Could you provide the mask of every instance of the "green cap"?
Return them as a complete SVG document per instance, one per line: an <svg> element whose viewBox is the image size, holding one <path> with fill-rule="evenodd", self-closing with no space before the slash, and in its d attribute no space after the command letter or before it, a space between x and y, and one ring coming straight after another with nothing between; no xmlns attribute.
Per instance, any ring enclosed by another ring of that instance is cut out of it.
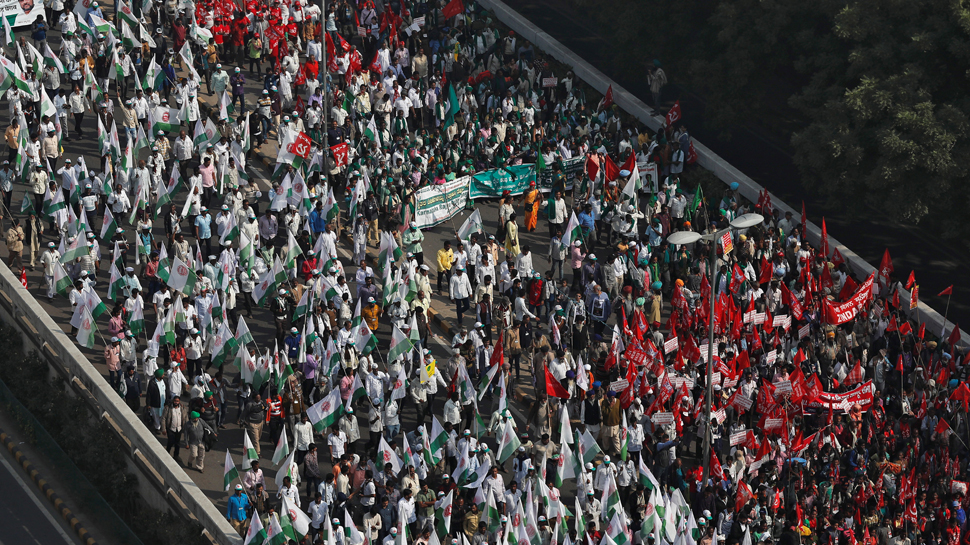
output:
<svg viewBox="0 0 970 545"><path fill-rule="evenodd" d="M154 373L154 375L156 378L160 378L164 376L164 370L162 369L156 369Z"/></svg>
<svg viewBox="0 0 970 545"><path fill-rule="evenodd" d="M196 411L192 411L189 416L194 419L200 417L200 413Z"/></svg>

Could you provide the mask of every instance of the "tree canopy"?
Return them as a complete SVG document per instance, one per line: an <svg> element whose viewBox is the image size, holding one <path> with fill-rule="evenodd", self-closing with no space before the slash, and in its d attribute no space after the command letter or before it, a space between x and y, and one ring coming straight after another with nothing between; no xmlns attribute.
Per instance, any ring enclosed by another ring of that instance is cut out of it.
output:
<svg viewBox="0 0 970 545"><path fill-rule="evenodd" d="M591 0L575 0L580 9L589 9L619 45L614 70L642 73L644 61L662 58L669 77L699 91L708 102L705 121L726 134L740 123L752 122L789 137L805 186L847 206L873 205L898 219L915 222L930 220L947 236L968 235L970 227L960 213L970 202L970 8L965 0L866 0L805 2L797 0L660 0L655 2Z"/></svg>

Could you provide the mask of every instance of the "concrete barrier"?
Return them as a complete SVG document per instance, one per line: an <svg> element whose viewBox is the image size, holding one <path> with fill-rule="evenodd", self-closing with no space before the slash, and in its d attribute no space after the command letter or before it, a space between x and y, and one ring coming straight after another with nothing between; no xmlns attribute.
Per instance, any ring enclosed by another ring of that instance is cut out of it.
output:
<svg viewBox="0 0 970 545"><path fill-rule="evenodd" d="M85 401L92 410L92 416L107 422L118 438L118 445L127 455L129 468L138 479L140 495L153 507L173 512L187 520L195 520L203 526L205 535L214 543L220 545L242 545L242 540L224 517L202 491L164 449L157 439L123 401L77 346L74 339L67 335L4 264L0 264L0 319L18 329L23 336L25 351L36 351L70 386L70 391Z"/></svg>
<svg viewBox="0 0 970 545"><path fill-rule="evenodd" d="M479 4L492 12L496 18L551 57L571 67L575 75L603 95L612 84L614 102L629 114L635 117L656 132L662 125L663 117L651 115L652 109L633 94L612 80L550 35L539 28L500 0L477 0ZM764 188L694 138L695 150L698 156L698 165L710 171L725 184L738 183L741 195L755 203ZM829 246L840 251L847 263L858 276L864 278L877 268L829 235ZM919 322L925 323L928 330L935 334L940 334L944 325L944 316L920 301L916 317ZM801 217L801 211L793 208L772 194L771 199L773 207L784 212L792 212L795 218ZM820 227L810 221L806 227L807 238L817 246L821 237ZM910 291L900 290L900 303L907 307L910 300ZM968 335L961 329L961 346L970 346ZM948 332L955 325L951 322L946 322Z"/></svg>

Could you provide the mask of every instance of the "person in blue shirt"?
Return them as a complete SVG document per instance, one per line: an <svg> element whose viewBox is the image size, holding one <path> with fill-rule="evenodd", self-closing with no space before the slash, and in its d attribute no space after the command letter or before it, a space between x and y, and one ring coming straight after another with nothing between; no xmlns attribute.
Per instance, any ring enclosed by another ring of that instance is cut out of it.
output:
<svg viewBox="0 0 970 545"><path fill-rule="evenodd" d="M228 498L227 513L227 518L233 527L241 536L245 536L245 525L248 518L248 513L250 505L248 496L243 494L243 488L241 484L236 484L235 489L235 493Z"/></svg>
<svg viewBox="0 0 970 545"><path fill-rule="evenodd" d="M292 327L290 331L290 335L286 338L284 342L287 349L287 356L290 361L295 361L299 354L299 349L301 338L298 328Z"/></svg>
<svg viewBox="0 0 970 545"><path fill-rule="evenodd" d="M325 231L326 227L326 214L323 209L323 205L322 201L318 200L314 209L309 215L309 225L315 237Z"/></svg>
<svg viewBox="0 0 970 545"><path fill-rule="evenodd" d="M195 234L200 246L204 245L205 255L209 255L212 253L211 248L211 230L212 218L207 208L203 206L200 210L201 213L196 217L195 224Z"/></svg>
<svg viewBox="0 0 970 545"><path fill-rule="evenodd" d="M586 204L582 212L578 214L577 218L583 232L583 236L585 240L588 240L595 226L595 222L593 217L591 204Z"/></svg>

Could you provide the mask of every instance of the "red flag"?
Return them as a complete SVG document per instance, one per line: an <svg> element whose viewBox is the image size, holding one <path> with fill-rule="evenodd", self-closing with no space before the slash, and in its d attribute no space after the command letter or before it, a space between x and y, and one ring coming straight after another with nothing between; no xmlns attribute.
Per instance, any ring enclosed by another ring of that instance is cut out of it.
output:
<svg viewBox="0 0 970 545"><path fill-rule="evenodd" d="M841 265L846 263L844 257L839 250L837 246L836 248L832 248L832 252L831 261L837 266Z"/></svg>
<svg viewBox="0 0 970 545"><path fill-rule="evenodd" d="M919 286L917 285L913 287L911 293L910 310L917 308L919 300Z"/></svg>
<svg viewBox="0 0 970 545"><path fill-rule="evenodd" d="M940 435L948 436L950 431L952 431L950 426L947 421L941 418L938 422L934 432Z"/></svg>
<svg viewBox="0 0 970 545"><path fill-rule="evenodd" d="M569 392L562 386L560 382L553 377L549 370L548 366L544 366L545 374L546 392L548 396L564 399L569 399Z"/></svg>
<svg viewBox="0 0 970 545"><path fill-rule="evenodd" d="M827 231L825 220L823 215L821 227L820 252L823 257L827 258L829 254L829 247Z"/></svg>
<svg viewBox="0 0 970 545"><path fill-rule="evenodd" d="M723 478L723 470L720 462L718 457L714 451L714 449L711 449L710 456L710 474L712 478L716 476L719 480Z"/></svg>
<svg viewBox="0 0 970 545"><path fill-rule="evenodd" d="M442 15L447 19L458 15L464 12L464 6L461 0L452 0L442 9Z"/></svg>
<svg viewBox="0 0 970 545"><path fill-rule="evenodd" d="M603 98L600 103L600 109L604 110L610 107L614 102L614 97L613 92L612 85L610 84Z"/></svg>
<svg viewBox="0 0 970 545"><path fill-rule="evenodd" d="M912 289L912 288L915 283L915 271L911 271L911 272L905 285L906 289Z"/></svg>
<svg viewBox="0 0 970 545"><path fill-rule="evenodd" d="M764 284L770 282L773 274L773 266L772 262L766 259L763 254L761 261L759 280L759 284Z"/></svg>
<svg viewBox="0 0 970 545"><path fill-rule="evenodd" d="M838 299L842 301L846 300L853 295L858 288L858 283L853 280L852 278L847 276L844 283L842 290L840 291Z"/></svg>
<svg viewBox="0 0 970 545"><path fill-rule="evenodd" d="M620 168L620 170L626 170L632 173L636 166L636 153L631 152Z"/></svg>
<svg viewBox="0 0 970 545"><path fill-rule="evenodd" d="M747 351L740 351L737 356L735 360L735 365L738 372L741 372L742 370L750 367L750 359Z"/></svg>
<svg viewBox="0 0 970 545"><path fill-rule="evenodd" d="M27 280L26 269L22 268L20 277L20 281L22 285L25 289L28 289L28 284Z"/></svg>
<svg viewBox="0 0 970 545"><path fill-rule="evenodd" d="M698 155L694 146L693 139L690 139L688 149L685 155L685 163L689 165L696 163L698 159Z"/></svg>
<svg viewBox="0 0 970 545"><path fill-rule="evenodd" d="M804 201L802 201L801 220L802 229L804 230L806 225L807 225L807 218L806 209ZM786 236L789 233L785 233Z"/></svg>
<svg viewBox="0 0 970 545"><path fill-rule="evenodd" d="M336 166L349 165L349 144L345 142L331 147L331 148Z"/></svg>
<svg viewBox="0 0 970 545"><path fill-rule="evenodd" d="M912 333L912 327L908 321L901 324L898 329L899 335L903 336Z"/></svg>
<svg viewBox="0 0 970 545"><path fill-rule="evenodd" d="M596 153L589 153L586 160L585 167L587 175L591 180L595 180L599 171L600 167L599 163L599 159Z"/></svg>
<svg viewBox="0 0 970 545"><path fill-rule="evenodd" d="M849 385L856 384L863 382L864 375L863 371L861 367L861 363L858 359L855 365L845 380L845 384Z"/></svg>
<svg viewBox="0 0 970 545"><path fill-rule="evenodd" d="M952 294L953 284L938 294L938 297L942 297L944 295L948 295L948 296Z"/></svg>
<svg viewBox="0 0 970 545"><path fill-rule="evenodd" d="M740 512L741 508L754 497L750 488L743 480L738 483L736 500L735 511Z"/></svg>
<svg viewBox="0 0 970 545"><path fill-rule="evenodd" d="M959 342L961 338L959 325L954 323L954 327L948 339L948 343L951 349L956 346Z"/></svg>
<svg viewBox="0 0 970 545"><path fill-rule="evenodd" d="M604 172L604 178L608 181L614 181L618 179L620 170L608 155L605 155L602 167Z"/></svg>
<svg viewBox="0 0 970 545"><path fill-rule="evenodd" d="M666 127L672 127L675 123L681 119L681 108L678 100L671 108L666 115Z"/></svg>
<svg viewBox="0 0 970 545"><path fill-rule="evenodd" d="M793 359L793 365L798 368L803 361L807 360L806 356L801 348L799 348Z"/></svg>
<svg viewBox="0 0 970 545"><path fill-rule="evenodd" d="M884 252L876 279L884 286L888 285L890 276L894 271L890 254L887 247Z"/></svg>
<svg viewBox="0 0 970 545"><path fill-rule="evenodd" d="M950 399L951 400L961 401L963 405L965 413L968 409L968 405L970 405L970 389L965 382L961 382L958 388L951 394Z"/></svg>
<svg viewBox="0 0 970 545"><path fill-rule="evenodd" d="M898 357L897 362L895 367L895 371L899 372L903 372L904 371L903 358L901 354Z"/></svg>

